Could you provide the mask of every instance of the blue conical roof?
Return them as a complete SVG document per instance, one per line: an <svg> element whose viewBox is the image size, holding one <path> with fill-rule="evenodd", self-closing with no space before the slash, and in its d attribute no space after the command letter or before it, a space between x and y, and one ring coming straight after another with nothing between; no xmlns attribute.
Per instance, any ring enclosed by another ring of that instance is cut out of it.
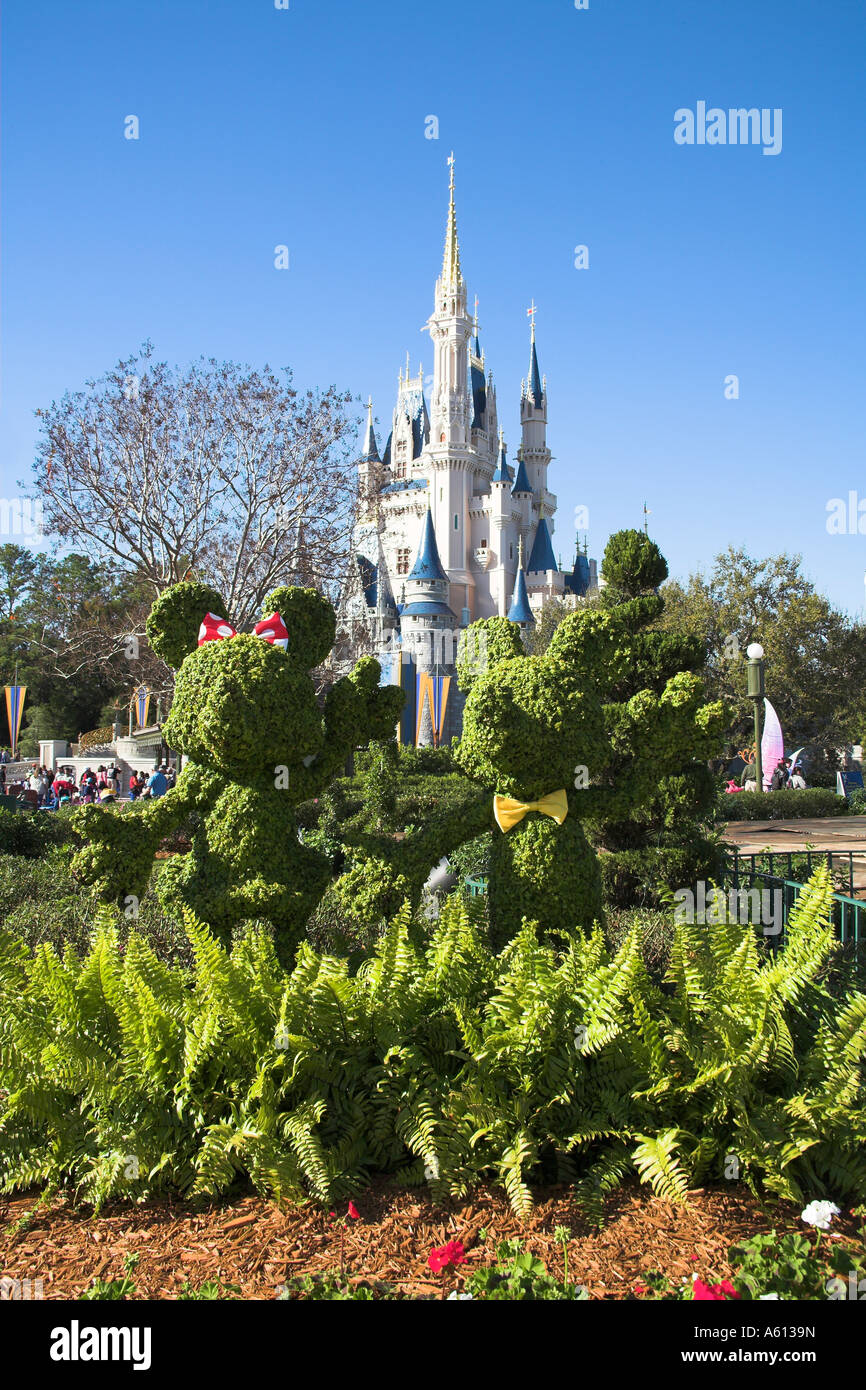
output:
<svg viewBox="0 0 866 1390"><path fill-rule="evenodd" d="M588 556L579 552L575 559L572 574L565 577L565 587L570 591L580 596L584 596L588 591L590 583L590 568Z"/></svg>
<svg viewBox="0 0 866 1390"><path fill-rule="evenodd" d="M525 574L521 567L517 573L512 602L507 616L510 621L523 624L535 624L535 619L530 606L527 592Z"/></svg>
<svg viewBox="0 0 866 1390"><path fill-rule="evenodd" d="M537 571L558 570L553 550L551 538L547 524L546 519L542 517L538 524L527 568L529 572Z"/></svg>
<svg viewBox="0 0 866 1390"><path fill-rule="evenodd" d="M408 580L437 580L448 581L440 560L431 511L428 507L418 552L413 568L408 576Z"/></svg>
<svg viewBox="0 0 866 1390"><path fill-rule="evenodd" d="M368 418L362 452L359 460L360 462L377 463L381 462L374 430L372 416L372 409L368 410Z"/></svg>
<svg viewBox="0 0 866 1390"><path fill-rule="evenodd" d="M506 455L506 447L504 443L501 445L497 467L492 479L493 482L512 482L513 476L511 469L507 462Z"/></svg>
<svg viewBox="0 0 866 1390"><path fill-rule="evenodd" d="M532 489L529 482L528 477L523 459L520 458L516 479L512 488L512 494L516 494L522 492L531 493Z"/></svg>
<svg viewBox="0 0 866 1390"><path fill-rule="evenodd" d="M531 349L530 371L528 393L537 407L541 407L543 394L535 341L533 334Z"/></svg>

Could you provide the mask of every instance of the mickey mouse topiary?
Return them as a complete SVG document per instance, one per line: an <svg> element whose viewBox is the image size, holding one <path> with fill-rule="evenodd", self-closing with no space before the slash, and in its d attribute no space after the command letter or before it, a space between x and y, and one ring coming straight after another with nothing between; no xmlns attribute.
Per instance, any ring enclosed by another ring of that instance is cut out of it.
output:
<svg viewBox="0 0 866 1390"><path fill-rule="evenodd" d="M662 600L652 594L633 598L609 610L581 610L562 620L544 656L526 656L517 627L498 617L473 624L459 671L461 685L468 692L455 762L485 789L475 803L435 820L393 848L383 843L373 855L361 849L337 890L347 908L363 894L365 902L390 912L400 891L417 899L427 874L439 858L488 829L492 834L489 883L491 929L494 945L501 946L518 932L524 917L535 920L546 934L566 934L602 918L602 896L598 857L587 839L584 824L623 817L656 797L660 778L681 768L685 751L697 761L715 753L726 723L722 703L704 704L700 676L686 669L652 680L653 657L641 630L659 612ZM646 680L633 695L626 687L642 669Z"/></svg>
<svg viewBox="0 0 866 1390"><path fill-rule="evenodd" d="M97 884L104 895L124 904L143 897L160 840L195 811L200 816L189 853L166 862L155 887L163 906L176 915L185 906L225 939L241 919L262 918L272 922L280 958L288 965L308 918L332 875L326 857L300 842L293 808L324 790L357 743L390 736L405 695L396 687L379 688L380 664L367 657L331 688L320 711L310 671L327 656L335 636L335 614L330 602L314 590L280 587L265 599L263 619L252 633L236 633L223 616L225 604L215 590L199 583L181 583L165 591L154 603L146 628L153 651L178 669L173 703L163 731L169 746L191 759L172 790L129 817L93 805L76 811L74 821L86 843L72 864L80 881Z"/></svg>

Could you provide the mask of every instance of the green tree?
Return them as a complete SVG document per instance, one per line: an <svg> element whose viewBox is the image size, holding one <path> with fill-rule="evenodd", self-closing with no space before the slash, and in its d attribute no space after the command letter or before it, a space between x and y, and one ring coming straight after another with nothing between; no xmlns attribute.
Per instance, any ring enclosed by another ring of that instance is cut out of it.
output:
<svg viewBox="0 0 866 1390"><path fill-rule="evenodd" d="M37 568L37 559L28 548L13 544L5 544L0 547L0 618L5 621L14 620L16 611L21 601L29 592L32 586Z"/></svg>
<svg viewBox="0 0 866 1390"><path fill-rule="evenodd" d="M866 628L835 608L802 572L800 557L782 554L758 561L734 546L716 557L709 575L693 574L686 583L670 582L664 588L665 608L658 625L661 629L694 635L707 645L708 659L705 678L709 694L732 705L733 714L728 750L732 752L752 740L752 704L746 697L746 647L758 640L765 650L767 695L779 714L787 744L815 744L830 751L839 744L858 741L866 730Z"/></svg>

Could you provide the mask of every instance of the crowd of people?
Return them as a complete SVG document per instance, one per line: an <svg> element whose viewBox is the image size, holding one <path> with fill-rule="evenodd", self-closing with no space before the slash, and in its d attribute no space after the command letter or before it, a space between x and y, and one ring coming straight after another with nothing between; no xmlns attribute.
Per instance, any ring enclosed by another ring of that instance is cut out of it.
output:
<svg viewBox="0 0 866 1390"><path fill-rule="evenodd" d="M787 789L805 789L807 785L799 762L792 764L791 758L781 758L771 776L769 790L776 791ZM757 767L753 757L744 767L738 784L734 782L729 784L729 789L751 791L757 790Z"/></svg>
<svg viewBox="0 0 866 1390"><path fill-rule="evenodd" d="M77 779L74 768L60 765L54 773L45 766L34 767L28 776L7 783L6 766L9 760L0 758L0 794L14 797L42 810L54 811L64 806L116 802L124 793L121 775L114 763L84 770ZM155 799L165 794L176 783L176 768L164 763L147 772L131 772L126 792L130 800Z"/></svg>

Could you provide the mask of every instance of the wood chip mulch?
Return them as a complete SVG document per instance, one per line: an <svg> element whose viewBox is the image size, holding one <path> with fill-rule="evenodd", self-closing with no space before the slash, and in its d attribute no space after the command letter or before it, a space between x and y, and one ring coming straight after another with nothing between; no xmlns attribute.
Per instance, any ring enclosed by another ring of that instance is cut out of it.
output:
<svg viewBox="0 0 866 1390"><path fill-rule="evenodd" d="M468 1201L435 1205L427 1195L395 1189L382 1181L354 1200L361 1219L348 1219L343 1229L343 1265L348 1278L385 1282L411 1298L438 1296L443 1284L426 1266L430 1248L453 1239L463 1242L467 1263L448 1273L448 1289L461 1288L464 1275L480 1264L493 1262L499 1241L516 1236L556 1274L562 1275L561 1251L553 1237L556 1226L570 1228L569 1275L599 1299L622 1299L632 1292L641 1275L656 1268L676 1280L696 1272L719 1279L731 1274L726 1251L739 1240L766 1230L806 1232L796 1207L781 1203L762 1208L753 1198L722 1189L695 1190L685 1205L665 1203L634 1183L608 1199L606 1225L599 1230L590 1227L565 1186L538 1191L535 1211L525 1222L514 1216L501 1193L479 1188ZM97 1218L65 1201L42 1207L34 1196L0 1198L0 1277L42 1279L45 1299L75 1299L96 1279L122 1278L124 1256L140 1256L133 1274L137 1299L175 1299L186 1281L196 1288L208 1279L235 1286L242 1299L273 1299L286 1281L301 1275L340 1271L340 1223L315 1204L282 1208L255 1195L197 1210L177 1200L108 1207ZM863 1225L847 1207L832 1228L850 1247L863 1248Z"/></svg>

